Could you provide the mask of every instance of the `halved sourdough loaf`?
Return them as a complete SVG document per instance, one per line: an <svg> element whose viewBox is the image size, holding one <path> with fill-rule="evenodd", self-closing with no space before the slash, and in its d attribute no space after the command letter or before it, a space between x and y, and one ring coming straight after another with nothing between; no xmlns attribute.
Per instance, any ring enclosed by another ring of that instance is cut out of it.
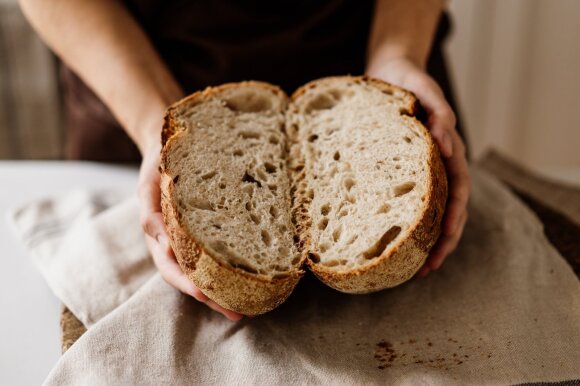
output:
<svg viewBox="0 0 580 386"><path fill-rule="evenodd" d="M287 298L303 273L305 263L324 283L344 292L367 293L394 286L410 278L422 264L438 236L447 193L447 181L439 153L429 133L415 117L417 102L411 93L380 81L359 77L337 77L318 80L299 89L290 100L279 88L262 82L245 82L206 89L182 100L168 109L162 137L161 182L163 215L179 265L198 288L223 307L248 315L264 313L274 308Z"/></svg>

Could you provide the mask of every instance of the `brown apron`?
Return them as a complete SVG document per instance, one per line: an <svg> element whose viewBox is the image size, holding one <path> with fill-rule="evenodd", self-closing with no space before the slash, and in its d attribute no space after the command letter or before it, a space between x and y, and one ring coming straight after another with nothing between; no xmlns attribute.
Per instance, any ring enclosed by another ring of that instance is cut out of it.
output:
<svg viewBox="0 0 580 386"><path fill-rule="evenodd" d="M126 5L148 35L175 77L186 93L227 82L253 79L266 81L279 85L289 93L308 81L324 76L350 74L360 74L364 72L366 50L374 2L369 0L276 0L227 0L195 1L125 0ZM67 136L66 158L116 162L137 162L140 158L139 152L108 110L89 88L71 71L62 64L61 76L65 97ZM441 20L434 48L429 61L429 70L443 87L449 99L453 102L441 51L441 44L447 34L449 22L446 14Z"/></svg>

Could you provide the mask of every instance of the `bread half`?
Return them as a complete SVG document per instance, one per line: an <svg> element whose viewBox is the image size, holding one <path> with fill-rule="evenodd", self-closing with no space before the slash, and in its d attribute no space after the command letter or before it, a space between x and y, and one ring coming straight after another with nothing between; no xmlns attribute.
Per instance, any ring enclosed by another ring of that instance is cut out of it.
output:
<svg viewBox="0 0 580 386"><path fill-rule="evenodd" d="M394 286L408 280L420 268L438 237L447 194L447 182L442 162L430 134L416 118L417 100L411 93L383 82L361 77L333 77L312 82L299 89L290 100L279 88L263 82L245 82L210 88L179 101L168 109L162 136L161 175L162 209L173 249L182 269L199 289L221 306L248 315L260 314L275 308L287 298L302 275L304 265L329 286L348 293L367 293Z"/></svg>
<svg viewBox="0 0 580 386"><path fill-rule="evenodd" d="M398 285L412 277L423 264L430 250L438 238L447 195L447 180L439 152L430 134L416 117L418 104L412 93L381 81L359 77L337 77L318 80L303 86L293 96L287 119L288 135L292 143L290 158L294 174L296 203L295 211L304 254L309 267L318 278L331 287L347 293L367 293Z"/></svg>
<svg viewBox="0 0 580 386"><path fill-rule="evenodd" d="M294 241L295 229L291 216L290 182L286 167L286 137L284 131L287 96L278 88L262 82L242 82L208 89L194 94L168 108L162 137L161 176L162 208L172 246L179 264L190 279L203 293L223 307L248 315L264 313L274 308L287 298L303 273L301 259Z"/></svg>

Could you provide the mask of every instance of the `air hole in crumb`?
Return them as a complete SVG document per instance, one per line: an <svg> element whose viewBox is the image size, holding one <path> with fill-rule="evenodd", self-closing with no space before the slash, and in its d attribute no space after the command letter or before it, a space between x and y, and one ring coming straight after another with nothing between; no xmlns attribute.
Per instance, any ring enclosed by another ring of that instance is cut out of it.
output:
<svg viewBox="0 0 580 386"><path fill-rule="evenodd" d="M404 136L403 138L405 142L410 143L411 143L411 138L407 137L409 136Z"/></svg>
<svg viewBox="0 0 580 386"><path fill-rule="evenodd" d="M247 211L251 211L252 207L250 202L246 202L245 207L245 208Z"/></svg>
<svg viewBox="0 0 580 386"><path fill-rule="evenodd" d="M312 252L308 254L308 256L314 263L318 263L320 262L320 258L316 253L312 253Z"/></svg>
<svg viewBox="0 0 580 386"><path fill-rule="evenodd" d="M300 261L300 256L298 255L296 256L292 259L291 264L294 265L298 264Z"/></svg>
<svg viewBox="0 0 580 386"><path fill-rule="evenodd" d="M277 218L279 215L279 209L274 206L270 206L269 211L270 215L274 218Z"/></svg>
<svg viewBox="0 0 580 386"><path fill-rule="evenodd" d="M269 138L269 143L272 144L276 145L280 143L279 142L278 138L272 135Z"/></svg>
<svg viewBox="0 0 580 386"><path fill-rule="evenodd" d="M353 186L355 185L355 181L353 179L349 178L348 178L344 180L344 185L348 192L349 191L350 191Z"/></svg>
<svg viewBox="0 0 580 386"><path fill-rule="evenodd" d="M324 204L321 208L321 214L324 216L328 215L331 209L331 206L328 204Z"/></svg>
<svg viewBox="0 0 580 386"><path fill-rule="evenodd" d="M339 263L337 260L332 259L324 262L323 265L329 267L334 267L340 264Z"/></svg>
<svg viewBox="0 0 580 386"><path fill-rule="evenodd" d="M261 233L261 238L263 242L266 246L270 246L271 244L271 237L267 230L262 230Z"/></svg>
<svg viewBox="0 0 580 386"><path fill-rule="evenodd" d="M377 257L381 255L389 244L398 236L401 231L401 227L397 226L393 226L383 234L383 235L370 249L363 253L363 257L367 259L372 259Z"/></svg>
<svg viewBox="0 0 580 386"><path fill-rule="evenodd" d="M178 175L176 175L173 179L173 183L176 184L177 184L178 181L180 176Z"/></svg>
<svg viewBox="0 0 580 386"><path fill-rule="evenodd" d="M260 219L256 214L252 213L250 213L250 217L253 222L258 225L259 223L260 225Z"/></svg>
<svg viewBox="0 0 580 386"><path fill-rule="evenodd" d="M217 224L212 224L212 226L216 229L220 230L222 229L221 225Z"/></svg>
<svg viewBox="0 0 580 386"><path fill-rule="evenodd" d="M216 171L212 171L202 175L201 177L203 180L207 180L213 178L217 173Z"/></svg>
<svg viewBox="0 0 580 386"><path fill-rule="evenodd" d="M277 194L277 186L273 184L269 184L268 187L271 192L275 195Z"/></svg>
<svg viewBox="0 0 580 386"><path fill-rule="evenodd" d="M358 236L359 235L353 235L347 242L348 245L351 245L357 240Z"/></svg>
<svg viewBox="0 0 580 386"><path fill-rule="evenodd" d="M388 213L391 208L390 205L386 204L382 204L378 209L376 213L378 214L387 213Z"/></svg>
<svg viewBox="0 0 580 386"><path fill-rule="evenodd" d="M352 96L353 92L349 90L350 91L345 91L338 89L332 89L327 92L337 101L340 101L345 95L348 96Z"/></svg>
<svg viewBox="0 0 580 386"><path fill-rule="evenodd" d="M209 200L202 198L191 198L189 202L190 206L197 209L203 210L214 211L214 209L211 204Z"/></svg>
<svg viewBox="0 0 580 386"><path fill-rule="evenodd" d="M332 232L333 241L336 242L339 240L341 235L342 231L341 227L337 227L339 228L334 229L333 234Z"/></svg>
<svg viewBox="0 0 580 386"><path fill-rule="evenodd" d="M310 136L309 135L308 140L309 142L313 142L317 140L319 137L319 136L315 134Z"/></svg>
<svg viewBox="0 0 580 386"><path fill-rule="evenodd" d="M325 243L321 243L318 248L321 253L322 253L326 252L329 248L329 245Z"/></svg>
<svg viewBox="0 0 580 386"><path fill-rule="evenodd" d="M407 194L413 190L415 186L415 182L406 182L394 188L394 193L396 197L399 197L404 195Z"/></svg>
<svg viewBox="0 0 580 386"><path fill-rule="evenodd" d="M220 189L224 189L226 188L226 184L222 182L223 183L219 183L218 186Z"/></svg>
<svg viewBox="0 0 580 386"><path fill-rule="evenodd" d="M337 217L339 219L346 216L347 214L348 216L348 211L345 209L344 209L340 211Z"/></svg>
<svg viewBox="0 0 580 386"><path fill-rule="evenodd" d="M329 220L326 218L324 218L319 222L318 227L321 230L325 230L327 228Z"/></svg>
<svg viewBox="0 0 580 386"><path fill-rule="evenodd" d="M239 150L234 150L233 153L234 156L241 156L243 155L243 151L238 149Z"/></svg>
<svg viewBox="0 0 580 386"><path fill-rule="evenodd" d="M299 172L303 170L304 169L304 165L299 165L297 166L293 169L297 172Z"/></svg>
<svg viewBox="0 0 580 386"><path fill-rule="evenodd" d="M352 204L355 204L356 203L356 199L353 195L347 194L345 198L346 201Z"/></svg>
<svg viewBox="0 0 580 386"><path fill-rule="evenodd" d="M257 274L258 272L257 270L252 267L249 266L249 265L242 263L235 263L237 264L232 264L234 268L237 268L246 271L250 273Z"/></svg>
<svg viewBox="0 0 580 386"><path fill-rule="evenodd" d="M391 96L393 95L393 91L389 89L384 89L386 90L382 90L383 93L387 95L391 95Z"/></svg>
<svg viewBox="0 0 580 386"><path fill-rule="evenodd" d="M334 97L326 94L319 94L306 105L305 109L305 113L310 113L314 111L321 110L325 110L333 108L337 102Z"/></svg>
<svg viewBox="0 0 580 386"><path fill-rule="evenodd" d="M268 178L264 172L260 169L257 169L256 172L257 176L262 180L267 180Z"/></svg>
<svg viewBox="0 0 580 386"><path fill-rule="evenodd" d="M254 183L259 187L263 187L262 186L261 182L257 180L246 171L242 179L243 182Z"/></svg>
<svg viewBox="0 0 580 386"><path fill-rule="evenodd" d="M256 132L250 131L243 131L239 132L239 136L240 136L244 139L258 139L260 138L260 134Z"/></svg>
<svg viewBox="0 0 580 386"><path fill-rule="evenodd" d="M396 166L395 164L395 168L396 170L400 170L401 168L401 166L397 164Z"/></svg>
<svg viewBox="0 0 580 386"><path fill-rule="evenodd" d="M340 155L339 151L336 151L333 156L333 159L336 161L340 160Z"/></svg>
<svg viewBox="0 0 580 386"><path fill-rule="evenodd" d="M283 233L287 232L287 226L283 224L279 226L279 230L282 234Z"/></svg>
<svg viewBox="0 0 580 386"><path fill-rule="evenodd" d="M241 190L247 194L251 197L253 196L254 190L254 186L252 185L244 185Z"/></svg>
<svg viewBox="0 0 580 386"><path fill-rule="evenodd" d="M250 90L245 92L239 92L225 100L225 106L229 109L235 112L254 113L264 111L272 108L272 104L270 98Z"/></svg>
<svg viewBox="0 0 580 386"><path fill-rule="evenodd" d="M403 115L409 116L413 116L410 110L406 108L400 108L399 111L400 114Z"/></svg>
<svg viewBox="0 0 580 386"><path fill-rule="evenodd" d="M265 161L264 166L267 172L271 174L276 172L277 169L276 168L274 165L268 162L266 162Z"/></svg>
<svg viewBox="0 0 580 386"><path fill-rule="evenodd" d="M400 161L401 158L398 156L396 156L392 158L394 162L395 161Z"/></svg>

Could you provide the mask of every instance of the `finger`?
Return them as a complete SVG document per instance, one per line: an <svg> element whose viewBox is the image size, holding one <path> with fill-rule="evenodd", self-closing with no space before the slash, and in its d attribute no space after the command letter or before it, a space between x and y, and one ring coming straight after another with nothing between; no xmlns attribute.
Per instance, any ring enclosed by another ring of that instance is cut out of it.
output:
<svg viewBox="0 0 580 386"><path fill-rule="evenodd" d="M422 266L416 274L417 277L422 278L426 277L429 274L430 270L429 266L426 264Z"/></svg>
<svg viewBox="0 0 580 386"><path fill-rule="evenodd" d="M185 294L192 296L198 301L204 303L212 309L221 313L229 319L235 321L240 320L243 315L224 308L208 298L200 289L195 286L183 272L176 260L171 249L157 242L150 237L147 237L148 244L153 256L154 261L161 275L166 282Z"/></svg>
<svg viewBox="0 0 580 386"><path fill-rule="evenodd" d="M212 309L220 313L232 321L238 321L242 319L243 315L231 310L226 309L222 307L216 303L212 300L208 300L205 304Z"/></svg>
<svg viewBox="0 0 580 386"><path fill-rule="evenodd" d="M163 246L150 237L147 237L146 239L155 264L164 280L181 292L189 295L201 302L205 302L209 299L196 287L192 283L183 272L172 254L167 253L167 248Z"/></svg>
<svg viewBox="0 0 580 386"><path fill-rule="evenodd" d="M428 262L431 270L435 270L439 269L449 254L454 251L458 244L462 234L463 228L467 219L467 215L466 211L462 217L461 216L460 226L457 232L452 235L448 236L445 235L441 236L439 240L433 250Z"/></svg>
<svg viewBox="0 0 580 386"><path fill-rule="evenodd" d="M163 216L160 212L141 212L142 219L141 220L143 230L145 234L151 237L155 240L160 244L164 246L169 247L168 237L166 231Z"/></svg>
<svg viewBox="0 0 580 386"><path fill-rule="evenodd" d="M422 85L418 87L416 94L423 107L429 116L428 127L438 146L442 154L446 158L453 156L453 142L451 133L453 132L456 124L456 117L451 107L447 102L443 93L435 81L429 79L427 84Z"/></svg>
<svg viewBox="0 0 580 386"><path fill-rule="evenodd" d="M443 233L447 236L454 234L457 230L459 226L461 218L466 211L469 192L465 182L464 180L452 183L451 187L452 191L449 196L443 227Z"/></svg>
<svg viewBox="0 0 580 386"><path fill-rule="evenodd" d="M462 215L465 211L467 206L469 194L471 187L471 183L466 159L461 153L455 153L452 158L446 160L446 164L450 182L449 191L449 199L447 205L443 229L445 235L450 235L456 232ZM457 141L461 141L457 135ZM457 149L461 149L458 143Z"/></svg>
<svg viewBox="0 0 580 386"><path fill-rule="evenodd" d="M160 182L160 178L159 174L156 170L153 175L144 177L142 179L144 182L139 185L138 189L138 193L140 200L140 207L143 212L161 212L161 201Z"/></svg>
<svg viewBox="0 0 580 386"><path fill-rule="evenodd" d="M454 152L452 133L455 129L454 129L456 121L455 115L450 107L445 102L445 105L433 111L429 116L429 128L432 135L440 149L441 153L444 158L449 158L453 156Z"/></svg>

